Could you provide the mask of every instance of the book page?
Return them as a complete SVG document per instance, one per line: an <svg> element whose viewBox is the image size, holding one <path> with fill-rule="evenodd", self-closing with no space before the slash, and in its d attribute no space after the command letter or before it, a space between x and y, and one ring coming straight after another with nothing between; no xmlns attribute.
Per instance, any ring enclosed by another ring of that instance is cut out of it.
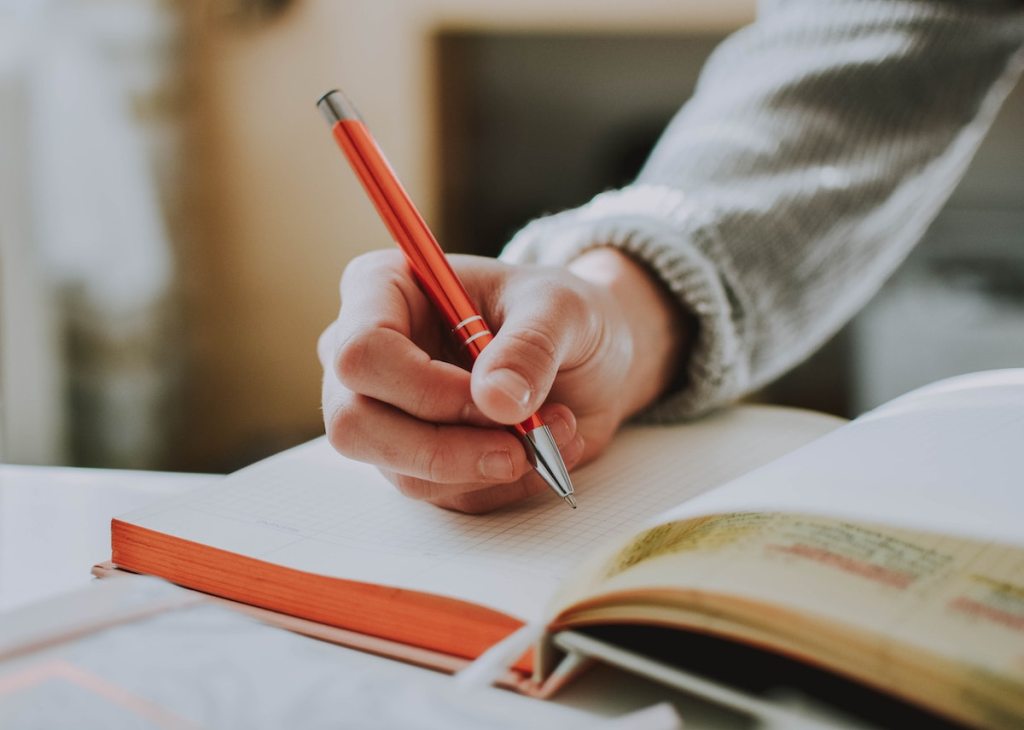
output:
<svg viewBox="0 0 1024 730"><path fill-rule="evenodd" d="M719 594L791 608L804 614L840 621L843 625L978 665L1024 682L1024 548L943 535L815 516L775 513L730 513L690 519L657 526L636 537L602 566L603 589L609 592L638 590L654 586ZM771 624L762 608L758 618ZM783 635L787 628L767 626Z"/></svg>
<svg viewBox="0 0 1024 730"><path fill-rule="evenodd" d="M302 571L460 598L528 621L541 615L549 596L574 566L615 533L632 531L655 514L767 462L841 425L839 419L796 410L750 406L717 413L696 423L674 426L633 426L620 433L607 454L573 474L580 509L572 510L550 493L541 494L524 503L485 515L461 515L403 497L372 467L340 457L322 438L249 467L218 483L121 518L125 522Z"/></svg>
<svg viewBox="0 0 1024 730"><path fill-rule="evenodd" d="M1024 713L1024 530L1024 370L967 375L911 393L780 459L652 518L646 529L592 557L585 568L563 586L552 607L560 625L621 620L673 624L714 631L805 656L920 698L936 687L912 687L916 677L943 675L951 690L959 688L957 713L976 718L990 711Z"/></svg>
<svg viewBox="0 0 1024 730"><path fill-rule="evenodd" d="M612 554L597 568L597 588L588 596L563 596L558 625L571 626L594 622L655 623L718 633L830 666L876 686L986 725L1007 713L1024 717L1024 547L811 515L772 513L727 513L686 519L652 527Z"/></svg>
<svg viewBox="0 0 1024 730"><path fill-rule="evenodd" d="M777 512L812 513L972 538L1024 545L1024 399L1024 369L986 372L950 379L905 395L863 416L831 434L729 484L682 504L651 522L666 522L708 514L738 512Z"/></svg>

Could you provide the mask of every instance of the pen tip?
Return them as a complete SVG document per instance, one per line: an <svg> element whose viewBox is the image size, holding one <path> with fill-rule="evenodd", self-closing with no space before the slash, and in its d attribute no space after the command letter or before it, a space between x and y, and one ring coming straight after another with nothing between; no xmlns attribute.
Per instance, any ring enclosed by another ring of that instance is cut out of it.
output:
<svg viewBox="0 0 1024 730"><path fill-rule="evenodd" d="M569 494L564 496L564 500L574 509L577 509L577 503L573 495Z"/></svg>

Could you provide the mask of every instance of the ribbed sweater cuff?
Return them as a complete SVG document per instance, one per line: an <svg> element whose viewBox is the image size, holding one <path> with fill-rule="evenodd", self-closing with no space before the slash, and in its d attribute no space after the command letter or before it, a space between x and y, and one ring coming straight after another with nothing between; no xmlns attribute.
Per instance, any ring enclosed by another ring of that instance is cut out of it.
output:
<svg viewBox="0 0 1024 730"><path fill-rule="evenodd" d="M513 237L500 257L508 262L565 265L588 250L604 246L616 247L647 266L700 324L680 381L684 384L638 416L646 421L666 421L695 416L741 395L750 379L736 308L723 281L720 265L713 263L708 253L721 251L702 212L695 209L679 191L662 186L636 185L602 194L584 206L533 221Z"/></svg>

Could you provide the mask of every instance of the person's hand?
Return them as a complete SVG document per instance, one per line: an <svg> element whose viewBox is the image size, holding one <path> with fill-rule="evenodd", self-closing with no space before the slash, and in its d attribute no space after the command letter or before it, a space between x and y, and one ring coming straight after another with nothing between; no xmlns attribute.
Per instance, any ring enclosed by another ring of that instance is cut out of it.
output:
<svg viewBox="0 0 1024 730"><path fill-rule="evenodd" d="M333 446L345 456L375 464L404 495L465 512L484 512L549 488L530 466L523 445L504 425L519 423L536 411L548 425L570 470L602 452L623 420L653 401L673 379L685 335L684 321L675 304L646 271L619 252L604 248L587 253L565 268L509 265L489 258L451 255L451 262L495 336L469 371L453 363L464 357L398 251L378 251L352 260L341 278L341 314L321 335L318 350L324 370L323 409L327 435Z"/></svg>

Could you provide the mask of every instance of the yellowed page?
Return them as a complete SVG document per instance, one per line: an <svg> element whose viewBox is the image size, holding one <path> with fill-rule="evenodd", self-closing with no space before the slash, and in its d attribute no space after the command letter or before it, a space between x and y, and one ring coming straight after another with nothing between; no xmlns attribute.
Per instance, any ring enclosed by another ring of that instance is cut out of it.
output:
<svg viewBox="0 0 1024 730"><path fill-rule="evenodd" d="M565 607L559 622L570 625L596 621L675 621L684 626L746 638L753 635L781 650L791 650L910 696L930 694L921 674L935 668L931 694L946 686L960 687L961 698L944 700L976 713L1012 711L1024 722L1024 548L819 516L772 513L734 513L687 519L650 528L596 565L601 594Z"/></svg>
<svg viewBox="0 0 1024 730"><path fill-rule="evenodd" d="M687 520L660 526L643 533L604 564L602 594L669 588L724 594L749 600L783 605L930 650L1016 677L1024 689L1024 549L1016 547L888 527L793 514L738 513Z"/></svg>

